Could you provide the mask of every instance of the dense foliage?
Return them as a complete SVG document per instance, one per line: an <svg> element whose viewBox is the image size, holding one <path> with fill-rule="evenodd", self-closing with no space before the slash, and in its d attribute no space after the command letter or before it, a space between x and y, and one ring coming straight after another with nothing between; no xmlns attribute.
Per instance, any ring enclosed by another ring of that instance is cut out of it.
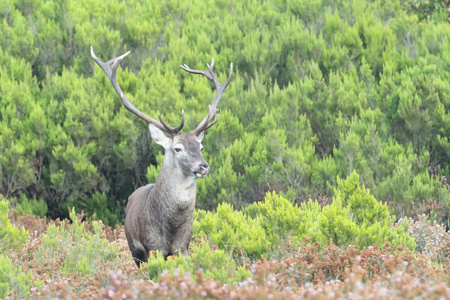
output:
<svg viewBox="0 0 450 300"><path fill-rule="evenodd" d="M397 216L432 212L435 220L448 222L450 203L448 178L450 174L450 71L450 31L444 1L437 1L438 6L426 6L426 1L329 1L325 0L205 1L84 1L5 0L0 3L0 189L5 198L22 206L21 211L47 215L52 218L66 216L69 205L95 214L107 224L121 223L127 198L134 189L156 178L163 153L161 147L153 148L145 124L123 108L108 80L90 58L89 47L93 46L99 58L106 60L130 50L118 75L119 82L132 102L143 111L155 117L160 112L169 123L178 124L182 108L187 112L187 130L194 128L203 117L214 94L206 78L185 73L178 66L184 63L201 70L214 56L216 73L224 79L231 61L235 66L235 75L220 104L220 120L205 137L205 157L213 169L207 179L198 181L198 209L215 209L219 203L228 203L237 209L264 198L267 191L274 190L299 204L310 199L326 199L332 196L339 177L344 178L357 170L361 182L378 200L390 203Z"/></svg>
<svg viewBox="0 0 450 300"><path fill-rule="evenodd" d="M287 244L294 246L306 238L326 246L331 241L336 245L346 247L352 244L357 240L359 249L376 244L382 244L387 241L394 245L403 245L412 250L416 249L416 244L413 238L407 233L409 224L406 220L393 226L395 219L390 215L387 206L379 202L365 189L359 186L358 173L354 173L345 180L338 179L338 186L335 192L335 197L333 203L321 207L319 203L311 200L299 207L283 197L269 192L263 202L254 203L245 208L245 213L234 211L230 205L226 204L219 205L216 213L197 210L194 222L194 235L205 236L221 249L225 249L254 259L269 253L281 255L287 251L283 247Z"/></svg>
<svg viewBox="0 0 450 300"><path fill-rule="evenodd" d="M336 0L305 0L169 1L1 0L0 11L0 298L96 298L295 299L301 297L313 299L424 298L450 298L450 183L450 33L448 0ZM216 73L223 80L232 61L236 69L220 104L220 121L206 134L204 156L213 169L207 178L199 180L190 255L165 258L158 251L151 253L149 261L139 270L132 260L121 225L128 196L137 188L156 179L164 155L162 147L153 147L146 124L123 108L108 79L90 58L89 47L104 61L131 50L118 72L118 80L129 99L140 109L155 118L159 112L169 124L178 124L182 109L187 113L186 131L193 129L205 114L214 94L207 79L181 71L180 64L203 70L214 56Z"/></svg>

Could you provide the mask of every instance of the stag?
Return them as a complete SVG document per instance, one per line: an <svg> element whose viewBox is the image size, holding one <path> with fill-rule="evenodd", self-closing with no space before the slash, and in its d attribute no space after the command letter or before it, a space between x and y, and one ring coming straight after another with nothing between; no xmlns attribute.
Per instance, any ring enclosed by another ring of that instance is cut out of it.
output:
<svg viewBox="0 0 450 300"><path fill-rule="evenodd" d="M230 63L230 72L226 82L222 85L213 71L214 63L213 58L211 65L207 64L207 70L192 70L186 64L179 67L190 73L203 75L215 84L216 94L206 116L192 132L184 133L180 132L184 125L184 111L182 111L181 122L177 127L172 127L165 123L159 114L159 121L148 116L136 108L125 96L117 81L116 73L120 63L129 52L105 62L101 61L95 54L91 46L91 56L108 77L126 109L130 111L149 124L149 129L152 140L163 147L165 151L164 161L155 183L138 188L129 198L126 208L125 233L132 256L137 265L148 260L149 252L159 250L165 258L178 253L187 254L189 242L192 234L193 214L196 196L196 180L207 176L209 172L209 166L202 155L202 142L205 132L218 121L218 105L224 91L229 84L232 77L233 67Z"/></svg>

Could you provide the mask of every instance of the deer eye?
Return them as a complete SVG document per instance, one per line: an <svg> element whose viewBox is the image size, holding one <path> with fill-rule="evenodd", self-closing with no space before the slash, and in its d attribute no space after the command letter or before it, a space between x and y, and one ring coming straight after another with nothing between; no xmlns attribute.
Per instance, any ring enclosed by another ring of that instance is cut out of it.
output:
<svg viewBox="0 0 450 300"><path fill-rule="evenodd" d="M178 153L182 151L182 149L178 147L177 147L173 149L175 150L174 151Z"/></svg>

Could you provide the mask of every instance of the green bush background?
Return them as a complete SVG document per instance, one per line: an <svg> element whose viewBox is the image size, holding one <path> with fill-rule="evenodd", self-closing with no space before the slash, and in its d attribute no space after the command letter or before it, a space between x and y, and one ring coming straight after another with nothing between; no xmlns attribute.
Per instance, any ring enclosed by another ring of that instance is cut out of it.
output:
<svg viewBox="0 0 450 300"><path fill-rule="evenodd" d="M186 73L179 68L180 63L203 70L213 56L216 62L215 70L222 81L226 78L230 62L235 64L234 77L220 104L220 121L208 133L204 141L204 156L213 168L209 177L198 181L197 209L214 210L223 202L239 209L263 199L268 191L275 190L292 203L306 205L310 199L339 198L351 212L353 203L344 194L334 195L340 178L345 178L356 171L360 183L378 200L389 203L394 215L402 216L427 210L426 201L433 201L435 214L440 221L448 222L450 206L448 178L450 174L450 27L445 7L416 9L407 5L410 1L289 0L191 1L86 1L2 0L0 7L0 193L25 212L32 211L54 218L68 216L67 208L73 206L110 224L121 222L128 196L137 188L156 178L163 153L161 147L152 145L146 124L123 108L108 80L90 58L89 47L104 61L131 50L118 73L118 81L134 105L155 118L159 112L170 124L178 124L181 110L186 110L186 130L192 130L206 113L213 96L210 83L204 78ZM365 231L364 220L353 221Z"/></svg>

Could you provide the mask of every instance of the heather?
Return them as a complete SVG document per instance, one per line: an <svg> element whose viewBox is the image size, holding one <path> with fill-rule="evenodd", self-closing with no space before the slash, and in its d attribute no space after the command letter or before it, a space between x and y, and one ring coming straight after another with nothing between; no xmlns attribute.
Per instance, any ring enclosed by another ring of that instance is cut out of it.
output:
<svg viewBox="0 0 450 300"><path fill-rule="evenodd" d="M429 245L426 251L420 251L419 247L412 251L401 245L393 245L388 242L360 248L358 238L349 246L337 246L331 239L327 245L305 238L302 242L286 239L282 255L269 249L257 258L250 259L243 253L222 250L205 237L193 239L190 248L190 255L170 257L166 260L156 251L139 270L131 258L127 245L122 226L112 228L103 225L101 221L81 222L86 216L72 212L72 220L43 222L38 217L13 213L9 216L17 226L23 226L34 233L22 246L20 254L11 258L0 256L0 269L5 276L0 276L1 297L16 298L51 299L57 298L108 299L165 299L169 298L212 299L274 299L296 299L301 296L316 299L335 299L346 298L365 299L375 297L382 299L412 299L419 297L430 299L448 298L450 294L450 233L440 233L430 239L440 239L440 246Z"/></svg>

